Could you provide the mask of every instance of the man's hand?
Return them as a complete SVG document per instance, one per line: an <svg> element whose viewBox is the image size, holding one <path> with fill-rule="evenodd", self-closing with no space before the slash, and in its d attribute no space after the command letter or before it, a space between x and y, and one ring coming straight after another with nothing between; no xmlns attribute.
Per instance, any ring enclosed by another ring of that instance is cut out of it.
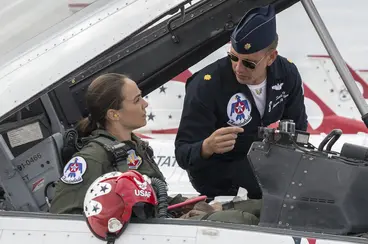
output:
<svg viewBox="0 0 368 244"><path fill-rule="evenodd" d="M234 147L238 133L240 133L244 131L244 129L239 127L224 127L219 129L212 133L209 137L205 139L202 145L201 157L205 158L209 158L213 153L222 154L232 150Z"/></svg>

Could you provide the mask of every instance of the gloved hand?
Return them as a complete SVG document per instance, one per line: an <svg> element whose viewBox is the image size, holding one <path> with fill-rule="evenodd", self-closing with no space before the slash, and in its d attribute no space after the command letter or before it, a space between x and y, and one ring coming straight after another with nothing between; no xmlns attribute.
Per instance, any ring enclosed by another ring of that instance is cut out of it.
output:
<svg viewBox="0 0 368 244"><path fill-rule="evenodd" d="M204 215L210 213L223 210L222 209L222 207L220 203L216 203L212 205L209 204L204 201L202 201L195 204L192 210L181 216L179 217L183 219L188 219L188 218L200 215Z"/></svg>

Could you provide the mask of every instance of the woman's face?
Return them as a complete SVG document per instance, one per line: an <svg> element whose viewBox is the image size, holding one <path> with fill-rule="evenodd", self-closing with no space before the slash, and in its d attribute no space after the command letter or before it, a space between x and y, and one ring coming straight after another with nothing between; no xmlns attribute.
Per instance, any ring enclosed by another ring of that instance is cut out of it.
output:
<svg viewBox="0 0 368 244"><path fill-rule="evenodd" d="M122 109L118 110L119 116L119 121L121 125L130 130L134 130L142 127L146 125L147 121L146 120L146 108L148 104L142 97L141 92L135 82L129 79L125 79L125 83L122 88L122 93L124 100L122 103Z"/></svg>

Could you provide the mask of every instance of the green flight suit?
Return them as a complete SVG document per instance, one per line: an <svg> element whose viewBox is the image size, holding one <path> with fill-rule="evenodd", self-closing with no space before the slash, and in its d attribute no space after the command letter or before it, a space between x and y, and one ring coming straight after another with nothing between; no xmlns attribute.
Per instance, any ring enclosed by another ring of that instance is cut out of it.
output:
<svg viewBox="0 0 368 244"><path fill-rule="evenodd" d="M83 172L82 181L78 183L69 184L59 180L56 184L56 190L55 195L51 202L50 212L60 214L83 214L83 204L85 195L88 188L93 182L97 178L106 173L114 171L111 158L106 150L98 143L90 139L81 150L74 154L70 162L77 156L82 157L86 163L86 167ZM223 211L202 214L188 218L195 220L208 220L235 223L250 224L257 224L259 215L260 207L259 202L253 202L248 200L236 203L230 206L224 206ZM131 139L135 142L127 141L123 142L135 151L136 155L142 157L142 162L136 170L142 174L165 181L163 174L153 159L148 153L146 149L148 144L133 134ZM106 131L102 130L97 130L92 133L91 139L94 139L102 137L117 141L118 140ZM169 205L180 203L188 199L178 194L177 196L168 198ZM127 161L120 161L116 167L121 172L125 172L129 170ZM179 217L184 212L175 210L170 214L175 217ZM66 164L63 172L64 176L70 165L70 164Z"/></svg>
<svg viewBox="0 0 368 244"><path fill-rule="evenodd" d="M107 151L101 145L94 141L89 140L89 142L78 152L74 154L72 159L68 162L72 162L74 158L78 156L83 158L86 163L86 169L83 168L82 181L78 183L65 183L60 180L56 183L56 188L55 195L51 202L50 213L67 214L83 214L83 204L86 191L93 181L102 175L110 172L115 171L112 164L111 159ZM142 162L136 170L142 174L165 181L164 177L154 160L148 155L146 148L148 144L133 134L132 135L132 141L124 141L129 147L135 151L136 155L141 157ZM112 140L118 140L105 130L97 130L92 133L92 138L95 139L101 137L108 138ZM126 161L120 161L116 167L121 172L125 172L129 170L128 165ZM64 169L64 175L70 165L67 164Z"/></svg>
<svg viewBox="0 0 368 244"><path fill-rule="evenodd" d="M214 211L209 204L205 209L203 204L201 204L197 204L186 209L177 209L174 217L193 220L204 220L222 222L239 224L256 225L259 223L260 213L262 205L262 200L254 199L245 200L234 202L226 203L222 205L222 210L218 211ZM169 205L178 203L188 199L183 197L179 194L169 202ZM191 209L194 209L195 215L190 215ZM195 207L199 205L200 209Z"/></svg>
<svg viewBox="0 0 368 244"><path fill-rule="evenodd" d="M224 210L211 213L205 215L195 216L190 219L193 219L197 218L201 220L207 220L221 222L233 223L237 224L258 225L259 222L260 212L262 204L262 200L250 199L232 203L230 207L225 205L223 207Z"/></svg>
<svg viewBox="0 0 368 244"><path fill-rule="evenodd" d="M257 217L252 214L242 210L232 209L227 210L219 211L208 214L202 214L195 216L189 218L189 219L194 220L206 220L219 222L228 223L239 224L254 225L258 225L259 221Z"/></svg>

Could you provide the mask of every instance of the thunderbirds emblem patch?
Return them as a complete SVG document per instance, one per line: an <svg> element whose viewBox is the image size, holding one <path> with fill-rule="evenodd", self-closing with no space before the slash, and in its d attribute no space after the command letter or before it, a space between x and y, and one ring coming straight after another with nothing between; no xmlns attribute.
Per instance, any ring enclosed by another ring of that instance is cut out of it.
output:
<svg viewBox="0 0 368 244"><path fill-rule="evenodd" d="M65 165L63 175L60 180L65 183L68 184L75 184L79 183L83 181L82 177L86 171L87 167L87 164L84 158L77 156L78 157L74 157Z"/></svg>
<svg viewBox="0 0 368 244"><path fill-rule="evenodd" d="M251 105L250 101L246 98L244 94L240 93L237 93L231 97L228 103L227 108L227 114L229 119L228 124L233 126L237 126L241 127L247 124L251 121L252 117L251 116Z"/></svg>

